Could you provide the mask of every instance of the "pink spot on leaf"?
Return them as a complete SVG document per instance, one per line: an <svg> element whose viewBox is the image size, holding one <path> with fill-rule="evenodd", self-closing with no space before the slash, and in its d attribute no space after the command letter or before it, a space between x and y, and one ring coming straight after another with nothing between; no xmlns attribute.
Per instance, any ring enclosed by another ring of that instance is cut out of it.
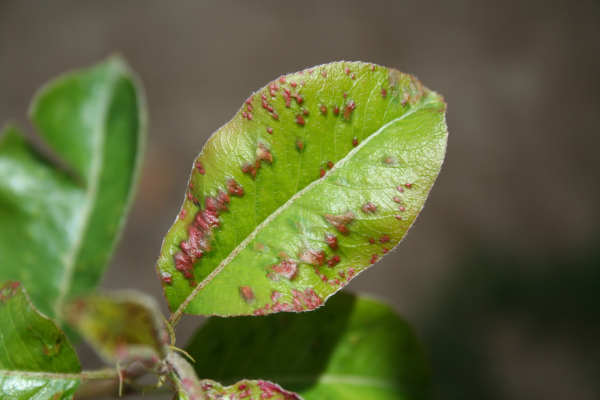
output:
<svg viewBox="0 0 600 400"><path fill-rule="evenodd" d="M271 279L278 280L279 277L283 277L290 280L294 278L297 272L298 266L296 261L287 259L284 259L279 263L271 266L270 269L274 275L270 275Z"/></svg>
<svg viewBox="0 0 600 400"><path fill-rule="evenodd" d="M337 215L329 214L325 214L324 217L328 223L329 222L332 225L341 233L345 235L349 233L347 226L350 223L354 220L355 216L351 211L345 212L347 213Z"/></svg>
<svg viewBox="0 0 600 400"><path fill-rule="evenodd" d="M161 279L164 283L169 285L172 284L172 275L169 273L164 271L160 273L160 275Z"/></svg>
<svg viewBox="0 0 600 400"><path fill-rule="evenodd" d="M248 303L252 302L255 300L255 296L253 290L248 286L240 286L239 288L240 294L244 300Z"/></svg>
<svg viewBox="0 0 600 400"><path fill-rule="evenodd" d="M340 257L339 255L335 255L330 259L329 259L327 263L328 263L329 267L333 267L339 263L340 261Z"/></svg>
<svg viewBox="0 0 600 400"><path fill-rule="evenodd" d="M321 250L318 251L309 249L304 251L299 255L299 259L303 262L312 265L317 266L322 266L325 260L325 252Z"/></svg>
<svg viewBox="0 0 600 400"><path fill-rule="evenodd" d="M356 106L355 102L351 100L351 101L348 102L344 109L344 115L343 115L346 120L349 120L352 113L356 108Z"/></svg>
<svg viewBox="0 0 600 400"><path fill-rule="evenodd" d="M361 208L364 213L375 213L377 210L377 206L371 202L366 202Z"/></svg>
<svg viewBox="0 0 600 400"><path fill-rule="evenodd" d="M265 145L263 143L259 143L256 152L256 156L257 160L264 161L268 163L272 163L273 159L272 155L269 149L267 149Z"/></svg>
<svg viewBox="0 0 600 400"><path fill-rule="evenodd" d="M234 195L239 197L243 196L244 192L244 190L241 185L239 185L236 180L232 178L227 181L227 190L229 194Z"/></svg>
<svg viewBox="0 0 600 400"><path fill-rule="evenodd" d="M335 235L327 234L325 236L325 240L328 246L332 249L337 249L338 245L338 240L336 236Z"/></svg>
<svg viewBox="0 0 600 400"><path fill-rule="evenodd" d="M272 291L271 296L271 301L276 302L281 298L282 294L280 292L276 291Z"/></svg>

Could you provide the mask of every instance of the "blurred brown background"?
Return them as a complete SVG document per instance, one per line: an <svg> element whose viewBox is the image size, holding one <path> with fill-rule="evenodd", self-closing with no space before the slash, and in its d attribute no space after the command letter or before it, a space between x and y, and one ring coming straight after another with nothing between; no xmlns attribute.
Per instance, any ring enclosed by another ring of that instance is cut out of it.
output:
<svg viewBox="0 0 600 400"><path fill-rule="evenodd" d="M598 245L600 86L600 3L596 1L439 1L260 2L240 1L0 1L0 123L10 119L25 126L27 105L36 88L62 71L91 64L116 51L124 55L145 85L150 113L150 128L143 176L127 228L102 286L109 288L137 288L163 299L153 270L163 235L173 221L182 200L191 162L209 135L232 116L250 92L283 73L334 60L364 60L395 67L415 74L428 86L445 95L448 104L449 146L445 167L421 217L398 251L350 285L352 290L370 292L389 302L415 326L429 353L438 399L600 399L600 251ZM188 317L182 326L181 345L200 320ZM81 349L88 366L97 363L89 350Z"/></svg>

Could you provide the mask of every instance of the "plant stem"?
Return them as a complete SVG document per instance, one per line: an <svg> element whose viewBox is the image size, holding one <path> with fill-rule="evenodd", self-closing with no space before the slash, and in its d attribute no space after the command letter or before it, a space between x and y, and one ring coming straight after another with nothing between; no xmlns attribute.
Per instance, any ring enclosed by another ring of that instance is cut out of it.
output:
<svg viewBox="0 0 600 400"><path fill-rule="evenodd" d="M111 395L115 393L118 387L119 379L119 373L117 369L108 368L108 369L95 370L91 371L82 371L81 374L82 381L75 394L75 399L92 399L92 398L104 395Z"/></svg>
<svg viewBox="0 0 600 400"><path fill-rule="evenodd" d="M116 398L119 393L119 386L120 384L119 373L118 369L109 368L100 370L86 371L82 371L80 374L82 381L74 396L75 400L94 399L100 397L112 396ZM136 379L144 375L147 371L143 367L132 371L128 370L126 375L126 379L123 383L123 396L142 392L139 386L131 383ZM144 388L143 392L154 391L164 391L164 388Z"/></svg>
<svg viewBox="0 0 600 400"><path fill-rule="evenodd" d="M119 375L118 369L110 368L105 368L97 370L82 371L80 374L83 381L94 380L102 380L117 379Z"/></svg>

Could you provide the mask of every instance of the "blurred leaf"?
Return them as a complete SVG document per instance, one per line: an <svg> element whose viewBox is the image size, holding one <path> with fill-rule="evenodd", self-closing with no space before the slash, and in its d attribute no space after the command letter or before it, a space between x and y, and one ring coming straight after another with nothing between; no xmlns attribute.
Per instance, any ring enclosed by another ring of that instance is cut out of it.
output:
<svg viewBox="0 0 600 400"><path fill-rule="evenodd" d="M260 399L283 400L301 400L297 394L287 391L276 384L262 380L242 380L230 386L224 386L211 380L202 379L198 379L191 365L185 360L174 352L168 355L168 360L173 372L172 376L178 386L179 400L222 399Z"/></svg>
<svg viewBox="0 0 600 400"><path fill-rule="evenodd" d="M117 362L126 363L137 360L145 362L151 365L155 365L166 356L169 336L165 329L163 317L158 310L158 306L153 299L141 293L130 291L105 294L95 294L79 298L66 306L65 313L65 318L96 350L108 363Z"/></svg>
<svg viewBox="0 0 600 400"><path fill-rule="evenodd" d="M211 318L194 337L187 349L196 360L195 369L199 376L230 384L242 378L255 379L268 379L296 392L308 400L339 399L429 399L429 370L420 346L411 329L391 308L373 300L342 293L330 300L326 306L312 313L300 314L282 314L259 318L244 317L231 319Z"/></svg>
<svg viewBox="0 0 600 400"><path fill-rule="evenodd" d="M7 282L0 286L0 398L13 400L20 399L70 399L80 382L80 365L76 354L64 334L55 323L41 314L34 308L21 285L16 282Z"/></svg>
<svg viewBox="0 0 600 400"><path fill-rule="evenodd" d="M30 110L31 118L39 134L50 150L64 164L63 168L43 157L28 143L17 129L9 127L0 139L0 264L0 279L20 280L28 290L36 306L49 315L54 315L66 297L88 291L97 285L123 225L137 175L143 139L144 107L140 92L129 70L121 59L113 57L95 67L67 74L51 82L36 95Z"/></svg>
<svg viewBox="0 0 600 400"><path fill-rule="evenodd" d="M525 255L495 242L487 243L484 238L470 240L472 249L468 255L450 267L454 274L438 289L436 305L424 319L424 341L434 367L435 396L449 400L476 399L503 400L520 387L527 384L527 397L548 398L550 393L569 393L569 398L600 398L600 349L596 344L600 331L600 245L596 235L590 241L581 243L571 251L548 258L546 254ZM507 379L521 383L507 392L503 384ZM556 371L563 379L548 381L548 371Z"/></svg>
<svg viewBox="0 0 600 400"><path fill-rule="evenodd" d="M441 96L427 89L415 78L392 69L359 62L336 62L280 77L251 96L236 115L210 138L195 161L185 201L178 218L164 240L158 267L167 299L177 321L183 312L207 315L259 315L282 311L301 311L315 308L399 243L418 215L438 174L444 157L446 144L445 104Z"/></svg>

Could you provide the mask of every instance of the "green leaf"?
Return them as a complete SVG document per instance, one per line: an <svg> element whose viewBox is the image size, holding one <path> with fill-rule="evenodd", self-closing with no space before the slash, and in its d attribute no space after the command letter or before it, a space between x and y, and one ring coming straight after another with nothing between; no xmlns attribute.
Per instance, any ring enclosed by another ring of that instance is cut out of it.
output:
<svg viewBox="0 0 600 400"><path fill-rule="evenodd" d="M167 358L167 361L172 373L171 375L177 386L180 400L245 399L297 400L301 399L297 394L290 392L271 382L262 380L249 380L245 379L228 386L224 386L215 381L204 379L198 379L191 365L180 356L174 353L170 353Z"/></svg>
<svg viewBox="0 0 600 400"><path fill-rule="evenodd" d="M125 363L136 361L141 361L150 366L155 365L166 356L169 337L164 324L164 319L158 310L158 306L152 298L138 292L130 291L125 291L106 294L97 294L85 296L71 302L65 308L65 318L96 350L108 363L118 362Z"/></svg>
<svg viewBox="0 0 600 400"><path fill-rule="evenodd" d="M187 349L197 362L195 368L198 375L228 384L243 378L254 379L266 379L277 383L299 394L307 400L347 399L400 400L429 399L429 369L418 341L409 326L389 307L371 299L354 296L343 292L330 300L327 305L312 313L290 314L281 314L258 318L246 317L228 319L212 318L197 332Z"/></svg>
<svg viewBox="0 0 600 400"><path fill-rule="evenodd" d="M137 176L144 137L144 105L137 83L123 61L114 57L94 67L67 74L49 83L36 96L31 107L30 116L39 135L64 168L40 155L16 128L9 127L0 139L0 264L0 279L19 280L27 288L35 305L48 315L56 315L66 297L86 292L97 285L122 227Z"/></svg>
<svg viewBox="0 0 600 400"><path fill-rule="evenodd" d="M195 161L182 210L164 240L157 267L170 308L175 311L171 321L177 321L183 311L193 314L231 316L314 309L400 242L420 211L441 167L446 146L445 104L441 96L427 89L415 78L392 69L359 62L336 62L281 77L252 95L234 117L210 138Z"/></svg>
<svg viewBox="0 0 600 400"><path fill-rule="evenodd" d="M70 399L80 382L80 365L76 354L62 331L49 319L38 312L33 306L21 285L16 282L6 282L0 288L0 398L13 400L20 399Z"/></svg>

